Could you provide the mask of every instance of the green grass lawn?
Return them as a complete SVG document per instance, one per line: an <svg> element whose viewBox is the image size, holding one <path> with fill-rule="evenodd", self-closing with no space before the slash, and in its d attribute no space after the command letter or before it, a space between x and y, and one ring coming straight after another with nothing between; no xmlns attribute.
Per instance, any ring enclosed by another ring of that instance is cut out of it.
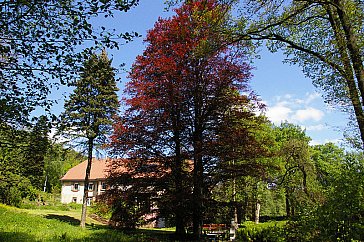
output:
<svg viewBox="0 0 364 242"><path fill-rule="evenodd" d="M131 231L120 231L112 229L91 218L87 218L87 225L85 229L79 228L81 209L77 208L68 210L47 208L47 206L28 209L21 209L0 204L0 241L10 242L15 241L72 241L79 242L83 241L88 242L99 241L103 242L118 241L169 241L175 229L139 229ZM280 230L286 222L281 220L280 222L270 222L262 223L257 225L252 222L245 222L238 232L239 238L243 241L261 241L254 239L264 237L275 239L266 241L280 241Z"/></svg>
<svg viewBox="0 0 364 242"><path fill-rule="evenodd" d="M20 209L0 204L0 241L78 241L100 241L104 242L113 241L166 241L171 232L166 231L144 230L140 230L125 232L114 230L102 225L96 221L88 218L86 230L79 227L80 211L69 211L47 210L38 209L34 210L26 209Z"/></svg>

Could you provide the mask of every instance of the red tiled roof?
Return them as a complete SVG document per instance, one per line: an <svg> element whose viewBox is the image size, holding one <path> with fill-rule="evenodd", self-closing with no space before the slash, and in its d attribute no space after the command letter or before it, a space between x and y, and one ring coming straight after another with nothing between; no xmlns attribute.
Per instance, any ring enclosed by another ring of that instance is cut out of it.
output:
<svg viewBox="0 0 364 242"><path fill-rule="evenodd" d="M91 167L90 178L88 179L92 180L101 179L105 179L108 175L108 166L111 160L112 159L97 159L93 158ZM84 161L71 169L61 178L62 181L69 180L84 180L85 178L86 169L87 165L87 160Z"/></svg>
<svg viewBox="0 0 364 242"><path fill-rule="evenodd" d="M129 169L128 170L127 160L122 159L118 160L112 159L97 159L93 158L92 162L90 175L89 179L91 180L106 179L109 175L109 171L111 168L114 172L117 171L117 173L126 173L134 171ZM85 179L85 175L87 163L87 160L70 169L61 179L61 181L74 180L81 181ZM144 172L144 174L140 174L133 176L136 178L151 177L159 177L163 174L156 174L159 172L165 173L169 173L170 169L165 170L165 169L158 167L155 171ZM187 160L188 170L191 172L193 169L193 163L189 160ZM115 161L121 161L121 163ZM157 163L151 163L154 164L159 164ZM116 168L115 166L116 163Z"/></svg>

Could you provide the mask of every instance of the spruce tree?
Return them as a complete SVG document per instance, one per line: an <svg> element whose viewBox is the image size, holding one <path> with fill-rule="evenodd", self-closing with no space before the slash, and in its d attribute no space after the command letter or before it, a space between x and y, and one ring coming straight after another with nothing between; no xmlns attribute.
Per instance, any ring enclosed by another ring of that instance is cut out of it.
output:
<svg viewBox="0 0 364 242"><path fill-rule="evenodd" d="M100 55L92 54L89 59L85 61L79 78L74 84L75 89L66 102L64 106L65 110L62 115L61 130L72 138L71 140L80 142L85 145L87 150L88 162L85 176L83 201L81 221L81 227L85 227L86 213L88 192L89 180L92 162L92 155L95 145L103 144L111 129L112 117L117 112L119 105L117 94L118 89L116 84L114 68L111 65L111 60L108 59L105 49Z"/></svg>

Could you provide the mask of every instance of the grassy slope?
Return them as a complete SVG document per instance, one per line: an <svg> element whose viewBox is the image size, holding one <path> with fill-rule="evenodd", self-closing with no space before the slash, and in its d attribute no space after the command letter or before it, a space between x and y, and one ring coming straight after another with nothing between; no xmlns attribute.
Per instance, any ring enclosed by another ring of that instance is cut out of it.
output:
<svg viewBox="0 0 364 242"><path fill-rule="evenodd" d="M80 229L78 220L73 216L79 216L79 212L67 211L37 210L28 210L15 208L0 204L0 241L83 241L100 241L104 242L111 241L153 241L150 234L146 235L144 232L140 231L131 235L127 235L119 231L108 229L107 227L95 224L93 225L88 225L86 229ZM94 220L89 220L88 223L92 222Z"/></svg>

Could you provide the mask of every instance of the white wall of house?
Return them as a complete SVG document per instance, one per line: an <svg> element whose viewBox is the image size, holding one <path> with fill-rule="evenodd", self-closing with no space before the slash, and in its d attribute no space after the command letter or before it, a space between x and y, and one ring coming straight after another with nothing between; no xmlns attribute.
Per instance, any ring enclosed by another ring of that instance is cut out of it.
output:
<svg viewBox="0 0 364 242"><path fill-rule="evenodd" d="M84 182L82 181L62 181L61 202L66 204L74 202L80 204L82 204L83 200L84 188ZM93 189L88 192L88 197L92 199L90 200L95 200L96 196L101 194L104 190L105 186L101 185L105 182L103 181L91 181L88 183L92 184L92 188Z"/></svg>

